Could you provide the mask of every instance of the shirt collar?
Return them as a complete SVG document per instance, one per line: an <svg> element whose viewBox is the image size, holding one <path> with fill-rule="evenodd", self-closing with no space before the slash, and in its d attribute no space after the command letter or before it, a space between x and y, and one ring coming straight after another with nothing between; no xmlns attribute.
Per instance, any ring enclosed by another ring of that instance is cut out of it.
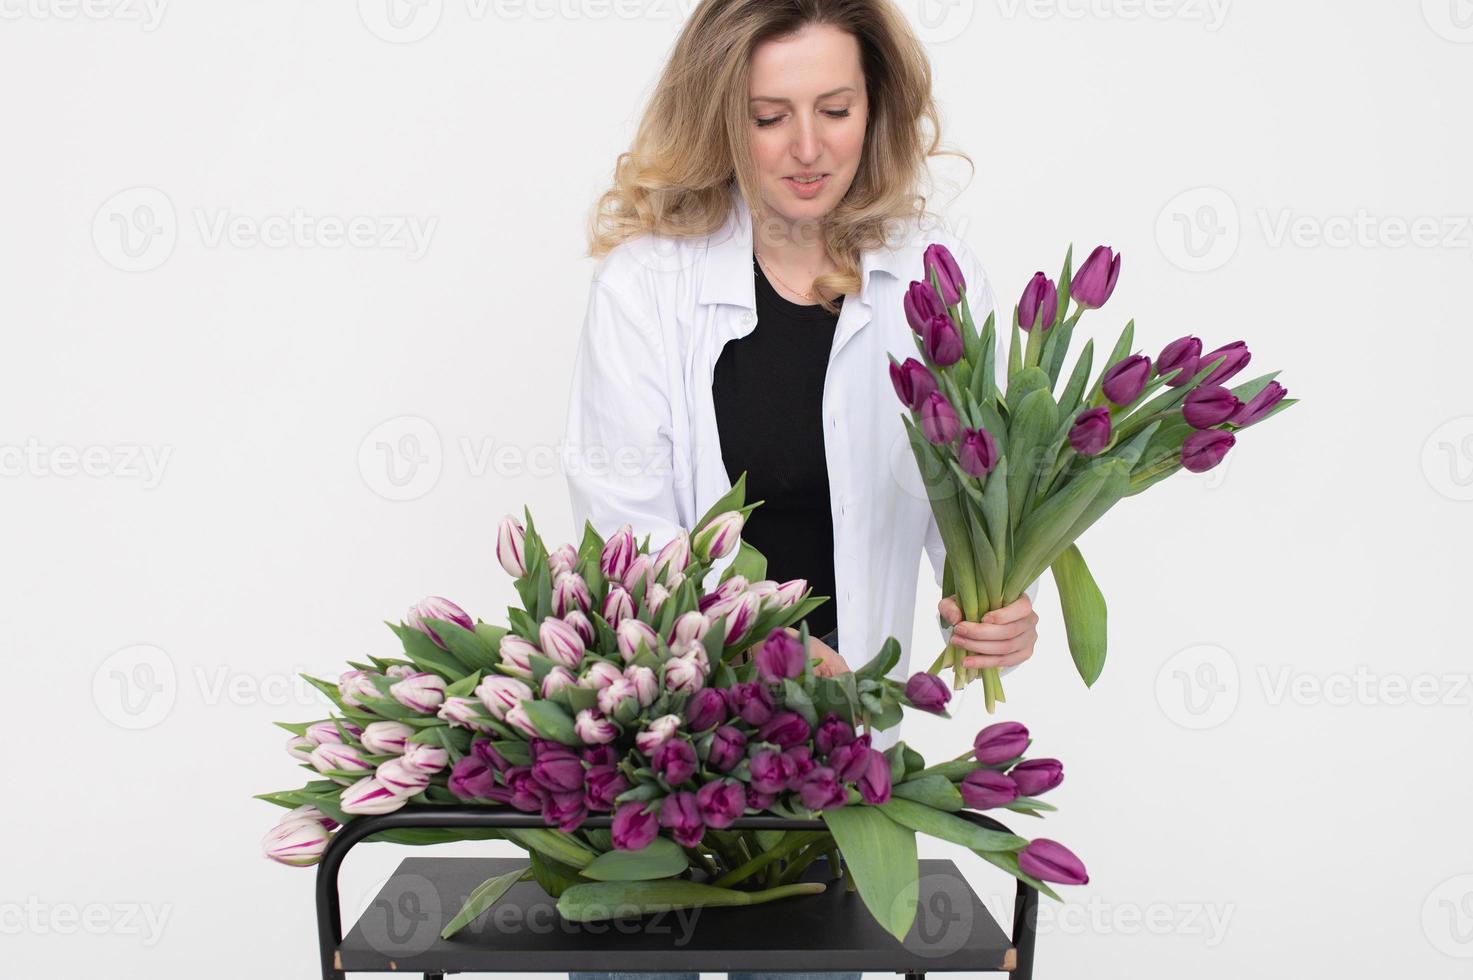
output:
<svg viewBox="0 0 1473 980"><path fill-rule="evenodd" d="M703 304L728 304L756 310L755 284L752 266L752 249L753 237L751 211L735 182L730 186L732 205L724 226L708 236L704 247L707 257L705 275L700 288L698 301ZM861 253L861 302L869 305L869 280L878 270L900 280L908 275L919 276L922 265L921 247L912 239L885 247L866 249Z"/></svg>

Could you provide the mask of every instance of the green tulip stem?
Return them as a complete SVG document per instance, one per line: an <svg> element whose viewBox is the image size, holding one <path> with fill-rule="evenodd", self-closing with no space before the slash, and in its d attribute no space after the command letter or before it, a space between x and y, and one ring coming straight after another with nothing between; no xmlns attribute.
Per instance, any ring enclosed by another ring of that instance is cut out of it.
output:
<svg viewBox="0 0 1473 980"><path fill-rule="evenodd" d="M697 847L684 847L686 853L694 862L698 864L712 877L715 877L721 873L713 860L706 854Z"/></svg>
<svg viewBox="0 0 1473 980"><path fill-rule="evenodd" d="M1043 344L1043 336L1047 329L1046 324L1044 329L1034 329L1033 325L1029 325L1024 352L1024 368L1038 366Z"/></svg>
<svg viewBox="0 0 1473 980"><path fill-rule="evenodd" d="M728 887L747 878L785 856L818 839L828 836L826 832L809 832L794 832L775 847L759 854L746 863L714 880L711 884L717 887Z"/></svg>
<svg viewBox="0 0 1473 980"><path fill-rule="evenodd" d="M832 838L816 841L800 854L787 863L778 879L777 884L787 884L797 880L807 866L820 855L830 852L834 845Z"/></svg>

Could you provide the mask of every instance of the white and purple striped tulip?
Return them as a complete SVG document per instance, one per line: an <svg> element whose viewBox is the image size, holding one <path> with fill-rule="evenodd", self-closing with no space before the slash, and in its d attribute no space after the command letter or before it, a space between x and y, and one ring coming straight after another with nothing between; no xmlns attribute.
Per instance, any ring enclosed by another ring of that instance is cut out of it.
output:
<svg viewBox="0 0 1473 980"><path fill-rule="evenodd" d="M533 677L529 655L542 652L534 643L516 634L506 633L500 641L499 652L502 665L512 673L527 678Z"/></svg>
<svg viewBox="0 0 1473 980"><path fill-rule="evenodd" d="M604 619L616 631L620 623L634 615L635 611L632 596L629 591L618 584L613 584L604 600L601 612Z"/></svg>
<svg viewBox="0 0 1473 980"><path fill-rule="evenodd" d="M416 668L412 665L408 664L395 664L388 667L385 671L385 676L398 680L406 678L416 672Z"/></svg>
<svg viewBox="0 0 1473 980"><path fill-rule="evenodd" d="M652 565L654 575L657 580L668 582L668 577L687 568L691 559L691 545L689 532L682 527L677 533L657 554Z"/></svg>
<svg viewBox="0 0 1473 980"><path fill-rule="evenodd" d="M667 661L663 666L666 689L673 693L694 693L704 685L704 673L694 658L676 657Z"/></svg>
<svg viewBox="0 0 1473 980"><path fill-rule="evenodd" d="M493 675L482 680L476 688L475 693L492 717L498 720L503 720L508 710L518 704L523 698L533 698L534 692L528 685L519 679L513 677Z"/></svg>
<svg viewBox="0 0 1473 980"><path fill-rule="evenodd" d="M350 746L334 743L324 743L314 748L309 757L310 763L320 772L326 773L333 771L348 772L361 771L365 772L373 769L372 765L362 758L358 751ZM346 786L354 781L350 778L336 777L329 777Z"/></svg>
<svg viewBox="0 0 1473 980"><path fill-rule="evenodd" d="M605 543L600 556L600 572L607 581L621 581L637 555L637 545L631 525L627 523L619 528Z"/></svg>
<svg viewBox="0 0 1473 980"><path fill-rule="evenodd" d="M592 606L592 596L585 580L575 571L559 571L554 580L552 596L554 613L560 617L566 616L573 609L586 613Z"/></svg>
<svg viewBox="0 0 1473 980"><path fill-rule="evenodd" d="M586 650L594 645L596 635L595 626L585 613L577 609L573 609L563 616L563 621L574 627L583 641Z"/></svg>
<svg viewBox="0 0 1473 980"><path fill-rule="evenodd" d="M779 587L778 592L785 608L791 607L799 602L808 588L808 583L806 579L798 578L785 581Z"/></svg>
<svg viewBox="0 0 1473 980"><path fill-rule="evenodd" d="M388 790L402 797L411 797L421 792L430 784L430 774L408 766L399 758L382 762L377 768L374 778Z"/></svg>
<svg viewBox="0 0 1473 980"><path fill-rule="evenodd" d="M637 655L641 642L653 652L658 650L658 634L649 624L637 619L628 619L619 625L616 637L618 650L622 659L627 663L632 662Z"/></svg>
<svg viewBox="0 0 1473 980"><path fill-rule="evenodd" d="M706 562L717 560L724 557L732 551L739 542L745 519L740 511L728 511L714 517L692 540L692 548L697 557Z"/></svg>
<svg viewBox="0 0 1473 980"><path fill-rule="evenodd" d="M420 743L410 742L401 758L406 767L423 773L432 774L440 771L449 763L448 751L443 747Z"/></svg>
<svg viewBox="0 0 1473 980"><path fill-rule="evenodd" d="M574 729L575 734L583 743L592 745L605 744L613 741L618 736L618 727L614 722L590 709L585 708L577 712Z"/></svg>
<svg viewBox="0 0 1473 980"><path fill-rule="evenodd" d="M515 578L521 578L526 574L525 557L525 527L513 516L508 514L502 518L499 524L496 551L498 560L506 572Z"/></svg>
<svg viewBox="0 0 1473 980"><path fill-rule="evenodd" d="M405 804L406 799L398 795L373 778L365 778L346 788L340 795L340 807L344 812L360 815L378 815L396 811Z"/></svg>
<svg viewBox="0 0 1473 980"><path fill-rule="evenodd" d="M583 640L576 627L560 619L549 617L539 625L539 639L542 650L546 656L570 669L576 669L583 658L585 651Z"/></svg>
<svg viewBox="0 0 1473 980"><path fill-rule="evenodd" d="M296 819L310 819L321 823L323 827L329 831L335 830L339 826L338 822L333 819L314 806L308 805L302 805L290 811L281 819L281 824Z"/></svg>
<svg viewBox="0 0 1473 980"><path fill-rule="evenodd" d="M559 691L565 688L577 686L577 678L565 667L559 664L554 666L544 677L540 686L541 698L550 698Z"/></svg>
<svg viewBox="0 0 1473 980"><path fill-rule="evenodd" d="M623 676L631 682L635 689L637 699L641 707L647 707L655 700L659 692L659 685L654 671L648 667L636 664L632 664L626 667Z"/></svg>
<svg viewBox="0 0 1473 980"><path fill-rule="evenodd" d="M474 621L464 610L452 601L440 596L429 596L410 608L406 617L406 624L422 632L442 649L449 649L437 633L428 625L427 620L434 619L452 622L468 631L474 629Z"/></svg>
<svg viewBox="0 0 1473 980"><path fill-rule="evenodd" d="M329 832L320 822L309 819L283 819L262 838L262 848L265 856L282 864L295 867L306 867L319 862L329 840Z"/></svg>
<svg viewBox="0 0 1473 980"><path fill-rule="evenodd" d="M578 551L570 544L564 544L549 555L548 561L550 571L554 580L561 574L575 571L579 562Z"/></svg>
<svg viewBox="0 0 1473 980"><path fill-rule="evenodd" d="M655 583L645 596L645 605L652 617L657 615L663 605L670 597L671 593L667 586L661 583Z"/></svg>
<svg viewBox="0 0 1473 980"><path fill-rule="evenodd" d="M727 616L725 630L725 644L729 646L737 644L755 624L762 607L763 599L759 595L747 593L740 598Z"/></svg>
<svg viewBox="0 0 1473 980"><path fill-rule="evenodd" d="M588 667L578 682L580 687L596 690L602 689L615 680L625 676L624 671L611 662L603 660L596 660Z"/></svg>
<svg viewBox="0 0 1473 980"><path fill-rule="evenodd" d="M620 705L626 698L638 701L638 693L633 681L625 677L621 676L606 686L599 689L597 693L597 706L601 714L611 717L615 715Z"/></svg>
<svg viewBox="0 0 1473 980"><path fill-rule="evenodd" d="M649 722L645 730L637 734L635 738L637 748L647 756L653 755L655 749L666 742L679 730L681 722L680 716L673 714L667 714Z"/></svg>
<svg viewBox="0 0 1473 980"><path fill-rule="evenodd" d="M438 710L437 717L447 722L450 726L463 728L476 732L486 733L494 731L484 714L484 708L480 701L462 697L448 697Z"/></svg>
<svg viewBox="0 0 1473 980"><path fill-rule="evenodd" d="M313 744L338 743L343 743L342 730L347 731L350 737L359 738L364 734L362 728L346 720L341 721L342 731L333 720L329 719L312 724L305 731L305 735Z"/></svg>
<svg viewBox="0 0 1473 980"><path fill-rule="evenodd" d="M361 698L382 699L382 695L372 680L372 672L357 669L344 672L339 678L338 688L344 704L354 707L362 707Z"/></svg>
<svg viewBox="0 0 1473 980"><path fill-rule="evenodd" d="M396 701L416 712L432 715L444 701L446 685L444 679L435 674L427 672L416 672L390 686L389 692Z"/></svg>
<svg viewBox="0 0 1473 980"><path fill-rule="evenodd" d="M768 579L751 583L747 589L748 594L758 595L762 600L763 609L782 607L783 601L779 593L780 585L776 581Z"/></svg>
<svg viewBox="0 0 1473 980"><path fill-rule="evenodd" d="M311 753L317 745L305 736L293 736L287 740L287 752L295 759L302 762L311 762Z"/></svg>
<svg viewBox="0 0 1473 980"><path fill-rule="evenodd" d="M729 603L733 603L745 592L748 586L748 581L744 576L734 575L717 585L716 589L709 592L698 600L698 607L700 611L706 613L713 620L719 617L721 613L712 611L712 607Z"/></svg>
<svg viewBox="0 0 1473 980"><path fill-rule="evenodd" d="M642 580L646 589L655 582L652 558L644 553L636 556L627 569L622 579L621 584L632 593Z"/></svg>
<svg viewBox="0 0 1473 980"><path fill-rule="evenodd" d="M531 738L543 738L542 734L532 722L523 705L519 704L507 710L504 720L514 728Z"/></svg>
<svg viewBox="0 0 1473 980"><path fill-rule="evenodd" d="M367 752L373 755L402 755L405 750L408 738L415 734L415 729L401 722L389 721L377 721L369 724L361 735L362 745Z"/></svg>
<svg viewBox="0 0 1473 980"><path fill-rule="evenodd" d="M711 618L696 609L680 615L675 621L669 641L672 645L693 640L700 640L708 631L712 622Z"/></svg>
<svg viewBox="0 0 1473 980"><path fill-rule="evenodd" d="M672 655L677 659L689 660L695 663L704 675L710 672L710 664L704 643L694 640L679 643L671 648Z"/></svg>

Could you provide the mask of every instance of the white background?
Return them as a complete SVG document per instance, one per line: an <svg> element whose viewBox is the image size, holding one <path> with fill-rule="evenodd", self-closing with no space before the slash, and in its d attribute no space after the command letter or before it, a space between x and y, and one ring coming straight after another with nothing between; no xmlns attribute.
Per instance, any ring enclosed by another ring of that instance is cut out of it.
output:
<svg viewBox="0 0 1473 980"><path fill-rule="evenodd" d="M570 366L591 272L582 229L685 13L684 0L487 6L477 0L427 0L394 27L382 1L241 3L1 0L0 328L3 332L0 638L9 675L0 954L6 976L279 978L316 975L311 874L267 863L256 843L280 812L250 794L300 784L272 721L321 717L297 670L334 675L344 659L396 649L384 625L424 594L444 594L494 622L514 595L491 552L496 519L527 504L555 544L572 532L557 456ZM1023 832L1065 840L1087 861L1093 880L1042 911L1039 977L1464 977L1473 963L1468 556L1473 540L1473 406L1467 312L1473 240L1466 99L1473 77L1473 11L1465 0L1360 2L989 0L909 11L929 43L948 141L977 160L978 176L942 210L978 252L1008 304L1035 267L1056 271L1066 242L1122 249L1124 277L1108 308L1086 322L1107 349L1128 314L1148 355L1179 334L1250 342L1253 375L1276 368L1300 405L1248 434L1218 470L1177 478L1120 506L1081 543L1111 603L1109 667L1091 692L1072 673L1051 579L1044 579L1037 657L1010 677L1004 714L1032 727L1037 751L1066 761L1059 813ZM934 760L962 750L984 718L970 695L953 724L908 724L908 739ZM381 844L350 859L342 887L351 914L403 853ZM955 857L1006 923L1011 882L956 848L926 840L925 854ZM926 566L918 599L917 638L929 648L936 591ZM265 242L248 235L295 214L307 230ZM369 243L336 244L320 236L359 218Z"/></svg>

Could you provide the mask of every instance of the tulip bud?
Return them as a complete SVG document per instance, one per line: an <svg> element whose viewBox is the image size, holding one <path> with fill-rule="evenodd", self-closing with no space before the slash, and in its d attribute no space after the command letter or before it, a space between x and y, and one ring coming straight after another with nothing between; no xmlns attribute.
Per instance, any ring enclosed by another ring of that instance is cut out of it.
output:
<svg viewBox="0 0 1473 980"><path fill-rule="evenodd" d="M611 823L611 838L616 849L637 851L647 846L659 834L659 805L643 801L630 801L619 806Z"/></svg>
<svg viewBox="0 0 1473 980"><path fill-rule="evenodd" d="M615 717L626 700L638 705L638 691L632 680L621 676L597 691L597 706L601 714L611 717Z"/></svg>
<svg viewBox="0 0 1473 980"><path fill-rule="evenodd" d="M562 618L565 623L573 627L585 645L585 649L591 648L594 644L596 639L596 631L592 622L585 613L577 609L571 609Z"/></svg>
<svg viewBox="0 0 1473 980"><path fill-rule="evenodd" d="M698 661L687 657L673 657L665 662L662 669L666 689L673 693L690 693L703 688L705 676Z"/></svg>
<svg viewBox="0 0 1473 980"><path fill-rule="evenodd" d="M361 740L365 750L374 755L402 755L405 750L408 738L415 734L416 729L402 723L393 721L377 721L369 724L362 733Z"/></svg>
<svg viewBox="0 0 1473 980"><path fill-rule="evenodd" d="M1094 309L1102 307L1110 297L1116 285L1120 270L1121 256L1113 253L1108 246L1101 245L1095 248L1084 262L1075 272L1071 281L1070 295L1081 308Z"/></svg>
<svg viewBox="0 0 1473 980"><path fill-rule="evenodd" d="M697 758L695 750L689 742L678 738L671 738L659 745L651 757L651 768L671 786L677 786L689 779L697 770Z"/></svg>
<svg viewBox="0 0 1473 980"><path fill-rule="evenodd" d="M310 762L310 754L318 744L304 736L292 736L287 743L287 752L295 759L301 762Z"/></svg>
<svg viewBox="0 0 1473 980"><path fill-rule="evenodd" d="M785 748L802 744L807 742L811 734L810 726L802 716L792 710L775 711L767 720L760 725L757 734L760 741L770 742Z"/></svg>
<svg viewBox="0 0 1473 980"><path fill-rule="evenodd" d="M938 392L929 395L922 403L919 412L922 432L926 439L935 445L946 445L955 441L961 428L958 415L946 398Z"/></svg>
<svg viewBox="0 0 1473 980"><path fill-rule="evenodd" d="M722 724L727 718L727 709L725 698L719 689L702 687L690 697L685 706L685 723L688 730L697 733L703 732Z"/></svg>
<svg viewBox="0 0 1473 980"><path fill-rule="evenodd" d="M704 783L696 793L696 801L705 825L715 829L722 829L729 826L744 813L746 801L744 788L738 780L727 778Z"/></svg>
<svg viewBox="0 0 1473 980"><path fill-rule="evenodd" d="M450 726L465 728L474 732L488 732L493 731L479 701L461 697L448 697L437 711L437 717L447 722Z"/></svg>
<svg viewBox="0 0 1473 980"><path fill-rule="evenodd" d="M310 763L320 772L366 772L374 769L373 765L364 760L357 750L349 746L336 743L323 743L314 748L309 757ZM345 785L351 784L352 779L340 777L329 777Z"/></svg>
<svg viewBox="0 0 1473 980"><path fill-rule="evenodd" d="M1173 341L1162 350L1157 359L1157 371L1163 378L1179 368L1180 373L1164 381L1167 387L1179 387L1188 383L1199 369L1199 360L1203 346L1199 338L1189 335Z"/></svg>
<svg viewBox="0 0 1473 980"><path fill-rule="evenodd" d="M802 779L798 788L798 796L804 806L811 810L835 809L846 805L848 797L846 790L836 777L833 769L825 766L815 766Z"/></svg>
<svg viewBox="0 0 1473 980"><path fill-rule="evenodd" d="M402 807L406 803L406 798L398 795L373 778L362 779L345 789L340 795L340 807L344 812L359 815L377 815L392 812Z"/></svg>
<svg viewBox="0 0 1473 980"><path fill-rule="evenodd" d="M1287 390L1276 381L1271 381L1262 390L1239 409L1229 421L1238 428L1244 428L1264 418L1287 394Z"/></svg>
<svg viewBox="0 0 1473 980"><path fill-rule="evenodd" d="M641 707L648 707L659 695L659 684L654 672L651 668L636 664L629 664L622 675L634 685L636 697Z"/></svg>
<svg viewBox="0 0 1473 980"><path fill-rule="evenodd" d="M730 711L752 726L759 726L770 718L773 710L774 702L769 688L763 683L753 681L737 683L725 689Z"/></svg>
<svg viewBox="0 0 1473 980"><path fill-rule="evenodd" d="M949 367L957 363L963 357L963 343L959 332L950 317L945 315L932 318L926 325L921 335L923 348L926 358L938 367Z"/></svg>
<svg viewBox="0 0 1473 980"><path fill-rule="evenodd" d="M442 649L448 649L442 639L425 621L431 619L449 621L469 631L474 628L474 622L466 612L450 600L437 596L431 596L422 600L407 612L406 624L421 631Z"/></svg>
<svg viewBox="0 0 1473 980"><path fill-rule="evenodd" d="M582 638L575 627L558 618L547 618L539 625L539 641L543 652L546 656L570 669L576 669L584 656L585 648Z"/></svg>
<svg viewBox="0 0 1473 980"><path fill-rule="evenodd" d="M507 633L502 638L499 645L499 654L502 665L513 674L530 679L532 675L530 655L541 652L535 644L513 633Z"/></svg>
<svg viewBox="0 0 1473 980"><path fill-rule="evenodd" d="M659 650L658 634L649 624L637 619L625 619L616 630L617 647L621 657L627 663L632 662L638 654L641 644L653 652Z"/></svg>
<svg viewBox="0 0 1473 980"><path fill-rule="evenodd" d="M324 814L320 809L310 805L302 805L288 812L279 822L286 823L296 819L308 819L316 821L322 825L326 830L331 831L339 826L338 822Z"/></svg>
<svg viewBox="0 0 1473 980"><path fill-rule="evenodd" d="M923 326L934 316L946 314L946 308L934 289L927 283L912 280L903 299L903 307L910 326L917 334L921 334Z"/></svg>
<svg viewBox="0 0 1473 980"><path fill-rule="evenodd" d="M888 801L892 792L890 762L881 751L870 748L867 756L868 764L856 783L864 802L869 805L879 805Z"/></svg>
<svg viewBox="0 0 1473 980"><path fill-rule="evenodd" d="M1008 773L1016 785L1021 796L1035 797L1056 787L1063 781L1063 766L1057 759L1037 759L1021 762L1011 768Z"/></svg>
<svg viewBox="0 0 1473 980"><path fill-rule="evenodd" d="M1062 844L1048 839L1038 838L1028 843L1017 855L1020 870L1038 880L1073 885L1088 884L1089 878L1086 869L1080 860Z"/></svg>
<svg viewBox="0 0 1473 980"><path fill-rule="evenodd" d="M661 801L659 821L661 826L672 830L672 835L677 843L685 847L695 847L704 835L705 827L694 792L682 791L667 796Z"/></svg>
<svg viewBox="0 0 1473 980"><path fill-rule="evenodd" d="M585 708L577 712L574 727L575 736L585 744L589 745L610 743L618 736L618 728L615 723L590 709Z"/></svg>
<svg viewBox="0 0 1473 980"><path fill-rule="evenodd" d="M498 720L503 720L507 711L518 704L524 699L532 698L534 694L531 688L518 678L499 675L491 675L482 680L475 689L475 693L492 717Z"/></svg>
<svg viewBox="0 0 1473 980"><path fill-rule="evenodd" d="M435 674L427 672L418 672L391 685L388 690L392 697L401 704L419 713L432 715L444 700L446 685L444 679Z"/></svg>
<svg viewBox="0 0 1473 980"><path fill-rule="evenodd" d="M503 719L508 725L521 732L529 738L535 738L542 737L540 732L532 722L523 705L519 703L506 711Z"/></svg>
<svg viewBox="0 0 1473 980"><path fill-rule="evenodd" d="M1207 429L1226 422L1238 412L1243 405L1233 393L1223 386L1202 384L1187 394L1183 404L1183 416L1190 426L1199 429Z"/></svg>
<svg viewBox="0 0 1473 980"><path fill-rule="evenodd" d="M289 866L298 867L310 866L319 862L326 847L329 837L328 830L317 820L297 818L284 820L271 829L262 839L263 854L270 859Z"/></svg>
<svg viewBox="0 0 1473 980"><path fill-rule="evenodd" d="M1238 340L1222 346L1202 356L1199 362L1199 367L1211 364L1221 356L1226 358L1202 380L1202 385L1220 384L1240 372L1251 361L1251 355L1244 341Z"/></svg>
<svg viewBox="0 0 1473 980"><path fill-rule="evenodd" d="M1110 412L1107 407L1101 406L1082 411L1076 416L1075 421L1068 434L1068 439L1071 446L1078 455L1089 457L1097 455L1109 445L1112 432Z"/></svg>
<svg viewBox="0 0 1473 980"><path fill-rule="evenodd" d="M430 775L419 770L405 765L402 759L396 758L384 762L378 766L374 778L388 790L402 797L411 797L420 793L429 785Z"/></svg>
<svg viewBox="0 0 1473 980"><path fill-rule="evenodd" d="M384 676L398 680L406 678L416 672L417 668L410 664L405 664L401 663L390 665L384 672Z"/></svg>
<svg viewBox="0 0 1473 980"><path fill-rule="evenodd" d="M648 591L645 598L645 605L652 617L657 616L664 603L670 598L671 593L667 587L660 583L655 583Z"/></svg>
<svg viewBox="0 0 1473 980"><path fill-rule="evenodd" d="M681 724L681 718L674 714L667 714L649 722L644 731L637 733L635 739L636 747L647 756L652 756L657 748L676 734Z"/></svg>
<svg viewBox="0 0 1473 980"><path fill-rule="evenodd" d="M1037 327L1045 331L1051 328L1056 317L1058 305L1057 286L1044 272L1040 271L1035 273L1021 296L1018 306L1018 322L1023 331L1030 332Z"/></svg>
<svg viewBox="0 0 1473 980"><path fill-rule="evenodd" d="M944 245L937 243L928 246L924 253L923 258L928 277L934 272L939 282L941 298L947 307L959 304L961 294L966 288L965 280L952 254Z"/></svg>
<svg viewBox="0 0 1473 980"><path fill-rule="evenodd" d="M802 598L808 587L807 579L797 578L780 583L778 594L784 607L789 608L797 604Z"/></svg>
<svg viewBox="0 0 1473 980"><path fill-rule="evenodd" d="M926 396L937 391L937 385L934 377L926 366L914 358L907 358L904 362L898 365L892 362L889 366L890 378L898 398L906 407L913 411L917 410Z"/></svg>
<svg viewBox="0 0 1473 980"><path fill-rule="evenodd" d="M737 727L722 724L714 733L708 749L707 762L711 768L724 772L731 771L746 755L747 737Z"/></svg>
<svg viewBox="0 0 1473 980"><path fill-rule="evenodd" d="M960 436L960 444L958 450L958 463L966 473L979 479L986 477L996 466L1000 455L997 443L992 434L985 428L978 429L962 428Z"/></svg>
<svg viewBox="0 0 1473 980"><path fill-rule="evenodd" d="M692 610L676 618L669 638L669 643L686 642L694 640L700 640L708 631L711 625L712 620L699 610Z"/></svg>
<svg viewBox="0 0 1473 980"><path fill-rule="evenodd" d="M616 664L602 660L594 660L578 681L579 686L597 691L626 675Z"/></svg>
<svg viewBox="0 0 1473 980"><path fill-rule="evenodd" d="M1022 754L1029 742L1029 734L1026 727L1016 722L999 722L983 728L974 739L974 753L977 761L985 765L994 765L1011 760Z"/></svg>
<svg viewBox="0 0 1473 980"><path fill-rule="evenodd" d="M449 763L448 753L445 748L422 743L410 742L407 746L401 760L406 767L423 773L432 774L439 772Z"/></svg>
<svg viewBox="0 0 1473 980"><path fill-rule="evenodd" d="M988 769L979 769L965 775L957 785L965 806L978 810L1005 806L1013 802L1019 795L1018 788L1010 777L1003 773Z"/></svg>
<svg viewBox="0 0 1473 980"><path fill-rule="evenodd" d="M709 562L723 558L737 546L745 521L743 514L739 511L727 511L714 518L692 538L692 550L702 562Z"/></svg>
<svg viewBox="0 0 1473 980"><path fill-rule="evenodd" d="M1214 429L1195 431L1187 437L1183 443L1181 460L1183 468L1191 472L1205 472L1218 465L1235 443L1235 436L1231 432Z"/></svg>
<svg viewBox="0 0 1473 980"><path fill-rule="evenodd" d="M1126 405L1134 401L1141 393L1150 377L1151 371L1151 360L1144 355L1129 355L1107 369L1102 379L1101 388L1103 394L1111 402L1117 405Z"/></svg>
<svg viewBox="0 0 1473 980"><path fill-rule="evenodd" d="M610 586L609 591L604 600L601 612L603 618L615 631L625 619L635 615L635 609L631 593L621 585L615 584Z"/></svg>
<svg viewBox="0 0 1473 980"><path fill-rule="evenodd" d="M498 560L506 572L515 578L521 578L526 574L525 559L525 527L513 516L508 514L501 519L498 528L496 552Z"/></svg>
<svg viewBox="0 0 1473 980"><path fill-rule="evenodd" d="M947 684L935 675L921 671L914 674L908 679L905 689L906 697L916 709L934 713L941 713L951 698L951 694Z"/></svg>
<svg viewBox="0 0 1473 980"><path fill-rule="evenodd" d="M654 583L652 560L649 555L641 554L636 555L626 571L621 584L628 590L633 593L638 583L642 581L646 590Z"/></svg>
<svg viewBox="0 0 1473 980"><path fill-rule="evenodd" d="M338 688L344 704L353 707L361 707L364 699L381 699L382 695L372 680L373 673L361 670L350 670L339 676Z"/></svg>
<svg viewBox="0 0 1473 980"><path fill-rule="evenodd" d="M329 719L312 724L305 731L305 737L315 745L330 742L340 743L344 741L343 736L345 730L350 737L361 738L364 730L357 725L345 720L337 720Z"/></svg>
<svg viewBox="0 0 1473 980"><path fill-rule="evenodd" d="M574 610L586 613L592 607L592 597L585 580L576 571L564 571L558 573L553 585L553 612L561 618Z"/></svg>
<svg viewBox="0 0 1473 980"><path fill-rule="evenodd" d="M579 556L577 550L570 544L565 543L548 556L548 565L551 576L554 581L561 574L575 571L579 562Z"/></svg>
<svg viewBox="0 0 1473 980"><path fill-rule="evenodd" d="M559 691L565 688L576 686L577 680L567 668L559 664L554 666L544 677L540 687L541 698L550 698Z"/></svg>
<svg viewBox="0 0 1473 980"><path fill-rule="evenodd" d="M622 580L637 554L637 544L630 524L626 523L619 528L605 543L600 556L600 572L607 581L618 582Z"/></svg>
<svg viewBox="0 0 1473 980"><path fill-rule="evenodd" d="M779 684L785 679L798 677L803 674L806 658L802 642L782 628L774 628L760 646L754 659L758 675L768 684Z"/></svg>
<svg viewBox="0 0 1473 980"><path fill-rule="evenodd" d="M737 645L746 635L748 631L754 624L761 611L762 600L760 596L747 593L740 597L726 619L724 643L728 646Z"/></svg>
<svg viewBox="0 0 1473 980"><path fill-rule="evenodd" d="M668 576L684 571L688 567L691 557L691 543L689 533L682 527L671 540L663 546L653 561L652 568L655 579L668 581Z"/></svg>
<svg viewBox="0 0 1473 980"><path fill-rule="evenodd" d="M748 586L748 580L740 575L732 575L698 600L698 609L713 619L717 618L721 613L712 611L712 607L734 602L738 598L745 593Z"/></svg>

